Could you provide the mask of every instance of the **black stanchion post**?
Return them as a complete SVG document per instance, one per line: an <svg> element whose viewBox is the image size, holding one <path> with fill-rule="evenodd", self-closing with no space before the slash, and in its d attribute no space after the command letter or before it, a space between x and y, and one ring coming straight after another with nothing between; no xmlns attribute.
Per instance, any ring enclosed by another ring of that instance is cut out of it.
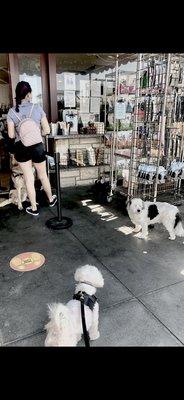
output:
<svg viewBox="0 0 184 400"><path fill-rule="evenodd" d="M55 153L54 156L55 163L56 177L56 181L57 199L57 208L58 216L58 220L60 223L62 219L61 202L61 197L60 180L60 153Z"/></svg>
<svg viewBox="0 0 184 400"><path fill-rule="evenodd" d="M57 212L58 216L50 219L45 222L47 223L45 223L48 228L56 230L65 229L71 227L73 223L71 219L67 217L63 217L62 215L61 202L61 197L60 178L60 155L59 153L55 153L54 155L55 165L56 183L57 201Z"/></svg>
<svg viewBox="0 0 184 400"><path fill-rule="evenodd" d="M45 150L46 154L48 157L48 135L46 135L45 138ZM49 173L49 163L48 158L47 156L46 158L46 167L48 178L50 174Z"/></svg>

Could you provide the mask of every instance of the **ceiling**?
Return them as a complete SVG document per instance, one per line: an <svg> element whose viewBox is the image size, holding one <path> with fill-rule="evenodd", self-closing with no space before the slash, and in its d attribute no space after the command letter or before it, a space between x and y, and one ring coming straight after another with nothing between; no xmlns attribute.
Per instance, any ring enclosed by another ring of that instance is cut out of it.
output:
<svg viewBox="0 0 184 400"><path fill-rule="evenodd" d="M0 84L5 84L9 83L9 78L8 65L7 54L1 53L0 54Z"/></svg>

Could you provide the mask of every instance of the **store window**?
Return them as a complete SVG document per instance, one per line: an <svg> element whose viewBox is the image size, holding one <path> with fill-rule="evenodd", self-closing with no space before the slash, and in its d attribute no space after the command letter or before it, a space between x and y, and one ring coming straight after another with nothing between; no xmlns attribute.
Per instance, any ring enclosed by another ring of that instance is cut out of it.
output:
<svg viewBox="0 0 184 400"><path fill-rule="evenodd" d="M106 122L105 117L105 95L104 90L105 70L99 61L97 55L89 54L56 54L56 67L57 89L58 120L62 122L65 130L66 134L77 133L84 134L98 131L98 133L103 133Z"/></svg>
<svg viewBox="0 0 184 400"><path fill-rule="evenodd" d="M84 133L93 129L95 124L99 131L112 131L114 128L114 113L115 91L115 75L116 55L100 54L56 54L56 69L57 91L58 121L63 122L63 124L66 134L75 133ZM131 127L131 120L133 101L135 94L135 80L136 62L127 63L125 67L120 61L118 68L118 76L117 99L119 110L125 110L126 115L122 114L119 119L118 124L118 130L127 129ZM120 103L124 103L123 107ZM127 103L125 109L125 102Z"/></svg>
<svg viewBox="0 0 184 400"><path fill-rule="evenodd" d="M40 54L18 54L19 79L19 82L23 80L29 82L30 85L32 89L33 103L37 103L43 106L43 95L42 90L41 69L41 63Z"/></svg>
<svg viewBox="0 0 184 400"><path fill-rule="evenodd" d="M96 54L85 54L56 54L56 95L57 99L58 123L51 124L51 130L52 142L56 151L60 152L60 164L61 168L80 168L80 173L74 170L74 176L70 175L69 182L66 180L66 185L70 184L78 186L90 182L97 178L109 178L114 177L111 166L113 167L118 157L120 158L120 167L128 168L129 157L131 142L133 123L133 115L135 100L136 66L137 54L105 54L100 53ZM82 167L90 167L89 171L84 169ZM121 155L116 156L119 149ZM90 169L94 166L94 170ZM63 186L65 182L62 180Z"/></svg>
<svg viewBox="0 0 184 400"><path fill-rule="evenodd" d="M115 128L118 132L123 131L123 132L132 130L133 124L133 110L135 99L136 77L136 62L130 62L126 64L119 62L117 70L117 87L116 100L115 97L115 93L116 69L110 70L105 74L105 89L106 107L107 119L106 128L107 132L114 130L114 113L116 107L115 120Z"/></svg>

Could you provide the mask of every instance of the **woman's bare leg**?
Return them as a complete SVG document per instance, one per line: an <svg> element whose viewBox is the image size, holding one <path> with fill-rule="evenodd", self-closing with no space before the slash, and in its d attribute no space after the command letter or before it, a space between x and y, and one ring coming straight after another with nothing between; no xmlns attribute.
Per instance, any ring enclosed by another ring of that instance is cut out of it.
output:
<svg viewBox="0 0 184 400"><path fill-rule="evenodd" d="M34 183L34 176L32 166L32 161L30 160L26 162L20 162L18 163L23 173L25 181L27 191L28 195L31 205L31 207L33 211L37 210L36 199L36 193Z"/></svg>
<svg viewBox="0 0 184 400"><path fill-rule="evenodd" d="M36 169L38 177L40 180L42 184L42 186L48 198L48 199L50 203L53 199L50 182L47 175L46 168L46 161L44 161L40 163L34 163L34 165Z"/></svg>

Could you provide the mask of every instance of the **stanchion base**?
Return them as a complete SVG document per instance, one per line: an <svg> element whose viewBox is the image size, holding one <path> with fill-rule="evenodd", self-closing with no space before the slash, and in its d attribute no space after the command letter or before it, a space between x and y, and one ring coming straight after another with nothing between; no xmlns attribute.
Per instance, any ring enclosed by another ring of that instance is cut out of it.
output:
<svg viewBox="0 0 184 400"><path fill-rule="evenodd" d="M45 225L49 228L55 230L66 229L72 226L73 225L73 221L70 218L66 217L62 217L62 220L60 221L58 221L58 217L54 217L46 221Z"/></svg>

